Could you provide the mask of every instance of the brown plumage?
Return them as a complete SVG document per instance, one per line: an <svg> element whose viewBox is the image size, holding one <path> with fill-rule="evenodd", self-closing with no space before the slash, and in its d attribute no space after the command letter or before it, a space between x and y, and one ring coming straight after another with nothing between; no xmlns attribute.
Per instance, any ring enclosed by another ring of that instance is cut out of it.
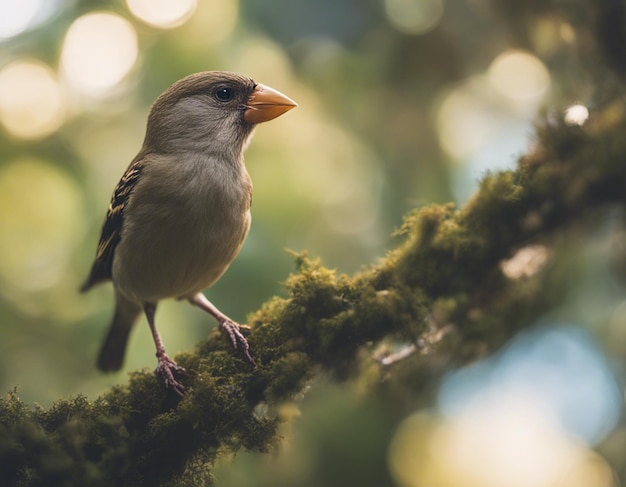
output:
<svg viewBox="0 0 626 487"><path fill-rule="evenodd" d="M143 159L138 157L131 164L127 169L115 188L107 213L96 252L96 256L88 278L85 283L81 286L80 291L84 292L88 291L91 287L103 281L112 280L112 270L114 251L120 239L121 231L123 227L124 209L134 186L138 180L143 166Z"/></svg>
<svg viewBox="0 0 626 487"><path fill-rule="evenodd" d="M86 291L100 282L112 279L115 291L116 306L113 318L98 359L98 367L104 371L118 370L122 366L126 344L132 326L144 309L156 344L158 363L157 371L176 392L182 395L184 388L173 375L182 370L167 355L154 323L154 316L158 300L169 298L185 299L214 316L236 349L240 349L246 359L253 364L248 344L238 325L220 312L201 292L219 278L239 252L249 228L252 185L243 161L243 153L256 124L271 120L297 105L289 98L244 76L226 72L204 72L189 76L173 84L154 103L149 116L143 145L115 188L106 217L91 272L81 290Z"/></svg>

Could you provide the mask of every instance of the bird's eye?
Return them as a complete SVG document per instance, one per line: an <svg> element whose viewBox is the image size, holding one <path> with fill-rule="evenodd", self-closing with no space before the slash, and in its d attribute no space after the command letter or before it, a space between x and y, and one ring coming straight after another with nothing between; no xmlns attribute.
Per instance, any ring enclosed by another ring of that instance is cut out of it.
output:
<svg viewBox="0 0 626 487"><path fill-rule="evenodd" d="M227 102L233 99L234 94L232 89L228 87L222 87L217 89L215 93L215 98L219 101L223 102Z"/></svg>

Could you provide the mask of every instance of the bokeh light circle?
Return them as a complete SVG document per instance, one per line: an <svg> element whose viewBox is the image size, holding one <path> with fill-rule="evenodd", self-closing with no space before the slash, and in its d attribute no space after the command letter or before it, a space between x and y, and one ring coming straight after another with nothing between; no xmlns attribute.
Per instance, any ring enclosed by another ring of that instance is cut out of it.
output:
<svg viewBox="0 0 626 487"><path fill-rule="evenodd" d="M566 109L564 116L564 120L567 125L574 126L583 126L589 117L589 111L587 107L581 104L574 104Z"/></svg>
<svg viewBox="0 0 626 487"><path fill-rule="evenodd" d="M494 110L492 105L485 99L483 83L479 81L474 80L455 88L444 97L437 112L436 124L441 144L445 151L458 160L462 160L466 157L477 152L490 140L499 127L501 122Z"/></svg>
<svg viewBox="0 0 626 487"><path fill-rule="evenodd" d="M84 93L95 97L104 95L121 82L133 67L138 57L138 46L137 33L131 24L120 16L108 13L91 13L80 17L71 25L67 32L63 45L61 57L61 66L66 77L71 86Z"/></svg>
<svg viewBox="0 0 626 487"><path fill-rule="evenodd" d="M444 9L443 0L385 0L384 5L386 14L389 21L398 31L412 35L423 34L434 28L440 22Z"/></svg>
<svg viewBox="0 0 626 487"><path fill-rule="evenodd" d="M41 10L43 5L43 0L28 0L10 1L6 0L0 3L0 39L13 37L21 33L29 28Z"/></svg>
<svg viewBox="0 0 626 487"><path fill-rule="evenodd" d="M58 168L44 160L28 158L11 161L0 169L0 284L10 296L23 291L33 291L52 286L64 277L67 264L77 243L82 237L85 226L84 216L81 210L80 192L75 182Z"/></svg>
<svg viewBox="0 0 626 487"><path fill-rule="evenodd" d="M0 72L0 121L9 133L17 138L30 139L42 138L56 131L64 122L66 111L66 101L55 75L49 66L34 60L20 60L5 66Z"/></svg>
<svg viewBox="0 0 626 487"><path fill-rule="evenodd" d="M606 461L596 453L554 429L527 404L510 401L502 410L474 411L456 419L444 419L428 412L418 412L404 420L399 426L389 448L389 470L399 486L404 487L575 487L613 487L613 471Z"/></svg>
<svg viewBox="0 0 626 487"><path fill-rule="evenodd" d="M488 70L488 76L491 83L500 93L512 99L525 99L541 97L546 91L550 84L550 75L546 67L536 56L526 52L515 50L509 50L498 55L491 64Z"/></svg>
<svg viewBox="0 0 626 487"><path fill-rule="evenodd" d="M197 0L126 0L126 4L133 15L144 22L154 27L165 29L173 28L181 25L189 19L193 14L197 5Z"/></svg>

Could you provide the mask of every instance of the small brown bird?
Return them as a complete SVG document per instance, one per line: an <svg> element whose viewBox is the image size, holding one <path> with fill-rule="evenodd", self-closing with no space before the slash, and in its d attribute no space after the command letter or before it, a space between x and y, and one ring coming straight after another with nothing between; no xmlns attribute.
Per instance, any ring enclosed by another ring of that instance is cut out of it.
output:
<svg viewBox="0 0 626 487"><path fill-rule="evenodd" d="M194 74L176 82L157 98L150 111L143 145L115 188L102 230L95 259L89 277L81 288L82 293L102 281L112 280L115 291L115 312L97 362L99 369L106 372L119 370L123 362L129 333L143 310L155 341L158 364L156 371L178 394L184 394L184 386L175 379L174 373L182 370L167 354L155 325L154 317L158 301L168 298L185 299L215 317L221 330L227 334L235 349L240 349L247 361L254 364L240 326L218 310L202 293L222 275L238 253L249 230L252 184L244 164L243 154L257 123L271 120L297 106L295 102L279 92L236 73L214 71Z"/></svg>

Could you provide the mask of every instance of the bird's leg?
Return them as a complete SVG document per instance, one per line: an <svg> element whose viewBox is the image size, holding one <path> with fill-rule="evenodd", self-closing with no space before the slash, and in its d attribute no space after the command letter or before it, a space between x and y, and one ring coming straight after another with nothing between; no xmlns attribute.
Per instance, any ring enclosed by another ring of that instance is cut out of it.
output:
<svg viewBox="0 0 626 487"><path fill-rule="evenodd" d="M249 349L249 344L240 329L249 330L250 328L245 325L240 325L229 318L216 308L206 297L203 293L199 293L188 299L190 303L202 309L214 317L218 321L220 329L227 334L232 344L235 349L241 349L246 360L254 366L255 362L250 354Z"/></svg>
<svg viewBox="0 0 626 487"><path fill-rule="evenodd" d="M161 376L164 380L166 385L172 388L180 396L184 396L185 387L174 378L174 372L184 372L184 368L177 365L176 362L169 358L166 353L162 340L156 328L154 319L156 308L156 304L150 303L144 303L144 311L148 321L156 348L156 356L158 361L158 365L154 374Z"/></svg>

